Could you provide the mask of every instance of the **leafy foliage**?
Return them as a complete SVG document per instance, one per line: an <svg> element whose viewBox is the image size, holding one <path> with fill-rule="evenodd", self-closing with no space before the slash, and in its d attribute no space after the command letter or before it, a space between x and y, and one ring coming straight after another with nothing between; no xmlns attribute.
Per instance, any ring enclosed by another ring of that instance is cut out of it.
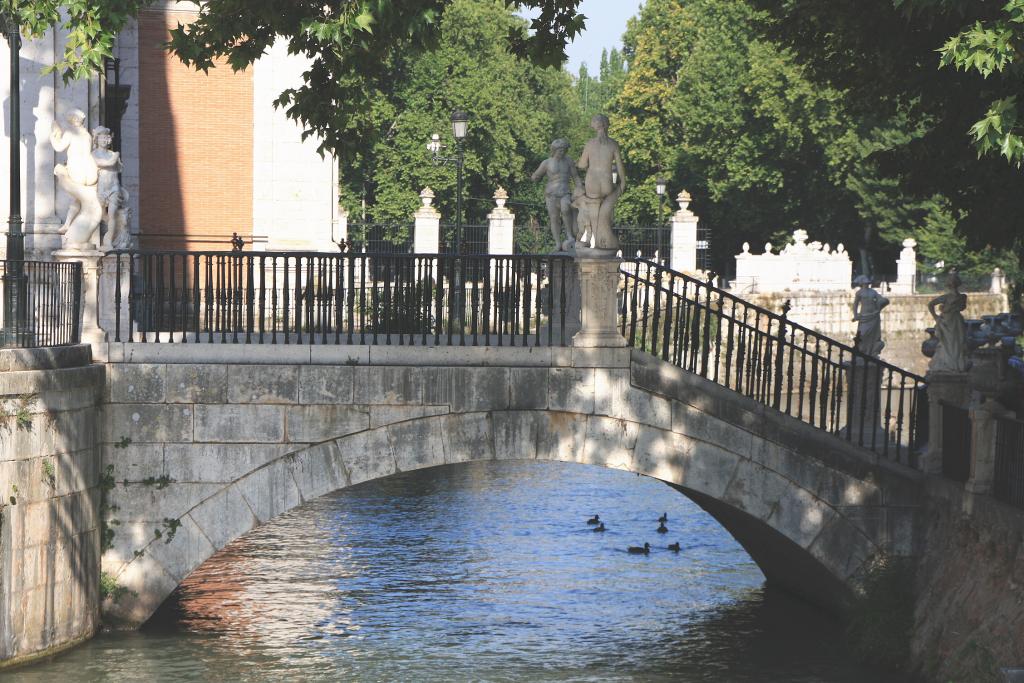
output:
<svg viewBox="0 0 1024 683"><path fill-rule="evenodd" d="M377 100L374 94L388 90L392 83L402 82L420 55L437 46L444 32L443 16L458 0L422 0L412 3L395 0L334 0L330 2L279 0L209 0L202 5L197 20L172 31L171 48L185 63L207 71L221 59L237 70L246 68L267 51L276 38L286 39L290 53L305 56L309 61L304 85L284 91L276 102L287 109L288 115L304 124L307 134L321 138L323 149L335 151L346 163L359 160L354 149L387 136L390 127L379 125L389 117L366 103ZM579 0L492 0L487 4L502 9L517 5L541 9L528 34L525 21L516 25L504 24L502 34L494 37L503 45L541 65L561 64L565 43L585 27L585 18L576 11Z"/></svg>
<svg viewBox="0 0 1024 683"><path fill-rule="evenodd" d="M470 223L481 223L494 205L491 196L500 184L512 194L510 205L521 221L543 212L543 187L529 180L529 173L545 158L551 139L580 124L569 76L558 69L538 67L513 55L505 38L507 32L525 28L525 22L513 16L502 4L491 0L453 0L441 17L438 43L426 54L396 56L393 66L401 77L379 85L363 104L375 130L383 134L369 137L345 154L353 163L342 162L342 202L352 208L366 204L370 218L380 222L405 221L419 203L417 193L427 185L435 191L444 220L455 222L456 172L452 165L435 166L424 145L436 131L446 146L444 156L455 157L450 118L455 108L467 110L472 117L464 147L467 204L463 217Z"/></svg>
<svg viewBox="0 0 1024 683"><path fill-rule="evenodd" d="M138 10L150 4L151 0L104 0L100 3L93 0L0 0L0 23L6 24L13 11L16 15L23 34L33 37L41 37L54 25L67 35L63 53L48 70L60 73L65 81L85 78L102 70L105 58L113 56L112 50L116 36L137 14Z"/></svg>
<svg viewBox="0 0 1024 683"><path fill-rule="evenodd" d="M1019 45L1024 29L1019 1L996 0L752 0L771 17L763 25L770 35L794 51L814 83L842 92L845 107L860 118L904 120L913 124L912 135L871 153L869 159L888 177L896 180L901 193L925 202L937 196L947 204L957 232L972 251L1012 251L1018 274L1024 254L1024 197L1020 192L1021 120L1017 108L1022 86Z"/></svg>

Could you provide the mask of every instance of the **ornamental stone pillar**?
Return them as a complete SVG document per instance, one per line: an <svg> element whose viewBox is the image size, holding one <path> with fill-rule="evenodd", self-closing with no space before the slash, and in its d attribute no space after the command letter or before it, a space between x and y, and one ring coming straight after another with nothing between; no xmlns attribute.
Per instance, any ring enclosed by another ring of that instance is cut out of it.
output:
<svg viewBox="0 0 1024 683"><path fill-rule="evenodd" d="M917 244L915 240L910 237L902 241L903 248L897 261L897 278L891 289L893 293L908 295L915 293L916 287L917 264L915 248Z"/></svg>
<svg viewBox="0 0 1024 683"><path fill-rule="evenodd" d="M691 273L697 272L697 228L699 219L688 207L692 198L686 190L681 190L676 200L681 208L672 215L671 231L670 268L680 272Z"/></svg>
<svg viewBox="0 0 1024 683"><path fill-rule="evenodd" d="M420 193L422 205L414 214L414 253L436 254L439 250L439 234L441 213L431 204L436 194L427 186Z"/></svg>
<svg viewBox="0 0 1024 683"><path fill-rule="evenodd" d="M505 188L499 187L493 197L497 206L487 215L489 224L488 231L488 253L492 255L510 255L514 253L514 223L515 215L505 205L509 196Z"/></svg>
<svg viewBox="0 0 1024 683"><path fill-rule="evenodd" d="M577 247L575 259L580 287L581 329L572 339L573 346L584 348L609 347L626 347L627 342L618 329L617 293L619 276L620 260L614 253L607 250Z"/></svg>

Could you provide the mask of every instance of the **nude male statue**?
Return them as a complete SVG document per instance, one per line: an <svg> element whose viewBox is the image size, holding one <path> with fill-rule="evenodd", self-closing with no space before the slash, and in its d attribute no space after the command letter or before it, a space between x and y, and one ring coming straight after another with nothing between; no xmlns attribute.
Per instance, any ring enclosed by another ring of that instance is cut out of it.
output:
<svg viewBox="0 0 1024 683"><path fill-rule="evenodd" d="M599 113L591 119L591 126L596 135L586 143L578 163L578 169L586 171L584 182L585 192L573 202L579 210L578 223L578 240L586 242L588 237L593 237L593 248L615 250L619 249L619 242L612 230L615 206L625 187L626 179L625 168L618 143L607 135L609 122L608 117ZM612 171L614 165L618 173L618 184L613 183Z"/></svg>
<svg viewBox="0 0 1024 683"><path fill-rule="evenodd" d="M546 175L545 199L549 217L549 225L555 244L555 250L570 250L575 243L576 229L571 200L570 179L572 179L578 192L582 186L575 164L572 159L567 157L568 141L560 138L553 141L550 146L551 156L542 162L531 177L535 182ZM563 241L563 228L566 237Z"/></svg>

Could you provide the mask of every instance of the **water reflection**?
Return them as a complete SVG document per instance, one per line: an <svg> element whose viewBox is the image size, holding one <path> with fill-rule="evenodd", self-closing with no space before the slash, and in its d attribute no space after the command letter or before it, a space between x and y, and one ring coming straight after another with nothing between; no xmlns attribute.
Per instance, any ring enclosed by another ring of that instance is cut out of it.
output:
<svg viewBox="0 0 1024 683"><path fill-rule="evenodd" d="M208 681L346 680L387 681L610 681L896 681L855 665L842 651L837 624L801 602L763 590L761 574L739 546L705 513L666 485L625 473L577 465L493 462L469 464L403 474L313 501L244 537L211 559L177 591L142 634L108 634L49 663L19 671L12 680L122 681L127 680ZM624 547L648 541L655 547L650 556L627 556ZM606 533L593 533L584 521L597 512L609 527ZM660 514L668 512L670 533L662 537L654 532ZM675 540L684 548L678 555L664 549Z"/></svg>

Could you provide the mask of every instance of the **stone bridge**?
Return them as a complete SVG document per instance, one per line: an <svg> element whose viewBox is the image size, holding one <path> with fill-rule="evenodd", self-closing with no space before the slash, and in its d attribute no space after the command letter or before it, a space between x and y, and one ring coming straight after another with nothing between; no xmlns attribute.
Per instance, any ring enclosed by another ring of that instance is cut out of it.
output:
<svg viewBox="0 0 1024 683"><path fill-rule="evenodd" d="M558 348L213 345L110 343L106 402L100 440L115 483L106 495L116 524L111 548L103 556L103 569L133 593L106 607L109 615L132 625L145 621L184 578L215 552L254 527L317 496L403 471L488 459L555 460L627 470L664 481L695 501L724 525L758 563L769 581L832 608L845 604L866 564L879 554L913 555L922 475L645 353L629 348Z"/></svg>

